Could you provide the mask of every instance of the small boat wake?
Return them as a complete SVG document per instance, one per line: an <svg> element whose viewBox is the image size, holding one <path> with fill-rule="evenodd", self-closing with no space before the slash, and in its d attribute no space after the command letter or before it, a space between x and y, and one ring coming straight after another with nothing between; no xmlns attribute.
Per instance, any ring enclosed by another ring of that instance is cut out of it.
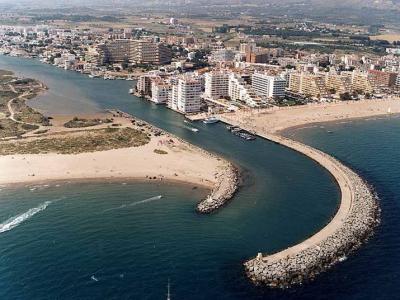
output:
<svg viewBox="0 0 400 300"><path fill-rule="evenodd" d="M103 213L105 212L122 209L122 208L131 207L142 204L158 200L162 198L162 195L158 195L158 196L153 197L139 201L130 203L131 204L124 204L117 207L107 209L103 211Z"/></svg>
<svg viewBox="0 0 400 300"><path fill-rule="evenodd" d="M145 203L150 202L161 199L162 197L162 195L160 195L158 196L152 197L150 198L129 204L126 206L132 207L130 206L134 206Z"/></svg>
<svg viewBox="0 0 400 300"><path fill-rule="evenodd" d="M46 201L38 206L30 209L27 211L23 213L16 216L10 218L4 222L0 224L0 233L6 232L18 226L22 223L26 221L38 213L44 210L51 204L60 200L62 199L57 199L59 200L50 201Z"/></svg>

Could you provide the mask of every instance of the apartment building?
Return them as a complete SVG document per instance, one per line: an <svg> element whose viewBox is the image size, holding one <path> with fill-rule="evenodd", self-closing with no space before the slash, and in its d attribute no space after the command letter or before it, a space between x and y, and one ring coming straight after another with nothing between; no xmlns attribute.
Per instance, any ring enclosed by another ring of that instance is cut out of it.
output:
<svg viewBox="0 0 400 300"><path fill-rule="evenodd" d="M241 43L239 49L240 53L243 54L244 54L255 51L256 47L256 43L250 42L252 43Z"/></svg>
<svg viewBox="0 0 400 300"><path fill-rule="evenodd" d="M359 93L364 93L364 94L368 93L372 93L374 89L371 83L368 78L368 74L354 70L352 73L352 90Z"/></svg>
<svg viewBox="0 0 400 300"><path fill-rule="evenodd" d="M161 43L153 43L152 41L144 40L117 39L97 46L97 50L99 59L99 64L119 63L124 61L133 62L141 64L152 64L159 65L171 63L172 54L170 49L165 45Z"/></svg>
<svg viewBox="0 0 400 300"><path fill-rule="evenodd" d="M256 94L262 97L269 98L283 98L285 95L286 81L284 78L277 76L271 76L266 74L260 73L254 73L252 77L252 86Z"/></svg>
<svg viewBox="0 0 400 300"><path fill-rule="evenodd" d="M246 62L251 63L267 63L271 57L269 51L255 51L257 52L252 51L246 53Z"/></svg>
<svg viewBox="0 0 400 300"><path fill-rule="evenodd" d="M142 64L154 64L158 65L167 64L171 62L172 54L170 49L165 45L161 43L153 43L152 41L144 40L131 40L130 56L130 60L137 63Z"/></svg>
<svg viewBox="0 0 400 300"><path fill-rule="evenodd" d="M325 82L327 90L331 93L339 95L341 94L348 93L352 92L352 77L351 73L345 72L344 72L340 74L332 73L327 73L325 76Z"/></svg>
<svg viewBox="0 0 400 300"><path fill-rule="evenodd" d="M262 99L258 96L250 85L246 83L246 82L240 75L232 73L229 79L229 85L228 89L229 97L234 101L239 101L244 103L251 107L258 107L263 105Z"/></svg>
<svg viewBox="0 0 400 300"><path fill-rule="evenodd" d="M195 113L200 111L201 107L201 102L202 86L201 81L196 78L188 76L179 79L177 85L174 86L172 91L171 108L176 110L182 113Z"/></svg>
<svg viewBox="0 0 400 300"><path fill-rule="evenodd" d="M152 80L154 80L157 78L153 75L147 74L139 77L136 85L136 89L139 94L144 95L151 95L152 89Z"/></svg>
<svg viewBox="0 0 400 300"><path fill-rule="evenodd" d="M221 71L213 71L205 74L205 91L204 96L205 98L214 99L218 99L222 97L227 96L230 94L228 93L229 87L229 80L230 74L223 70Z"/></svg>
<svg viewBox="0 0 400 300"><path fill-rule="evenodd" d="M151 91L152 98L151 96L151 101L157 104L166 104L170 101L172 90L172 85L168 83L159 78L160 79L153 80L151 83Z"/></svg>
<svg viewBox="0 0 400 300"><path fill-rule="evenodd" d="M392 72L387 72L376 70L369 70L368 73L368 79L374 87L393 87L396 83L397 75L399 74Z"/></svg>
<svg viewBox="0 0 400 300"><path fill-rule="evenodd" d="M97 46L97 51L99 54L99 64L119 63L130 59L129 54L131 45L130 40L122 39L118 39L107 43L101 44Z"/></svg>
<svg viewBox="0 0 400 300"><path fill-rule="evenodd" d="M326 97L328 94L325 83L325 77L322 75L313 74L301 72L302 73L291 73L289 83L289 88L288 88L291 92L304 95L308 97L317 98Z"/></svg>

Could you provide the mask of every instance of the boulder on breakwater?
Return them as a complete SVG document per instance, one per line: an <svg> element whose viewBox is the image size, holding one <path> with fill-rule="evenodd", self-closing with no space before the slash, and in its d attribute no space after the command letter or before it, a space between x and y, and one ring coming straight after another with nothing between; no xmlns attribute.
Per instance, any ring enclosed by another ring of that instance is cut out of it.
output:
<svg viewBox="0 0 400 300"><path fill-rule="evenodd" d="M234 166L232 164L228 163L225 169L217 175L216 183L210 195L204 200L200 202L197 206L197 210L199 213L208 214L213 212L226 204L230 200L231 200L238 188L239 182L239 174L238 169Z"/></svg>

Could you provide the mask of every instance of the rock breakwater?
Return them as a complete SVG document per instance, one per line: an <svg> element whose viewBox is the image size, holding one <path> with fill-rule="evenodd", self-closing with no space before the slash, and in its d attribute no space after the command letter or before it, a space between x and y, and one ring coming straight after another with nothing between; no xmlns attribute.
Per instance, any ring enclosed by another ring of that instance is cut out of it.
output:
<svg viewBox="0 0 400 300"><path fill-rule="evenodd" d="M227 165L222 172L219 172L216 176L216 183L210 195L204 200L200 202L197 206L197 211L200 213L207 214L212 212L218 209L226 204L230 200L231 200L237 190L239 183L239 173L237 168L228 162Z"/></svg>
<svg viewBox="0 0 400 300"><path fill-rule="evenodd" d="M342 192L342 199L337 213L328 225L310 238L299 244L277 253L270 255L257 254L257 257L244 263L245 270L248 277L257 284L262 284L272 287L285 288L311 280L320 273L328 269L337 263L346 259L348 255L361 246L371 235L379 222L380 212L376 195L363 179L350 169L332 157L320 151L306 145L281 137L273 135L267 135L263 137L298 151L312 158L332 173L339 185Z"/></svg>

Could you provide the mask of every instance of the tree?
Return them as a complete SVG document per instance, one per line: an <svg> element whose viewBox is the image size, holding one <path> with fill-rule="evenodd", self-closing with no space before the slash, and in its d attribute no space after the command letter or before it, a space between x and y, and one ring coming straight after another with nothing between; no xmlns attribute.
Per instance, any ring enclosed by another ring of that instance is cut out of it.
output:
<svg viewBox="0 0 400 300"><path fill-rule="evenodd" d="M345 92L345 93L340 94L340 98L342 101L346 101L351 100L351 96L349 92Z"/></svg>

